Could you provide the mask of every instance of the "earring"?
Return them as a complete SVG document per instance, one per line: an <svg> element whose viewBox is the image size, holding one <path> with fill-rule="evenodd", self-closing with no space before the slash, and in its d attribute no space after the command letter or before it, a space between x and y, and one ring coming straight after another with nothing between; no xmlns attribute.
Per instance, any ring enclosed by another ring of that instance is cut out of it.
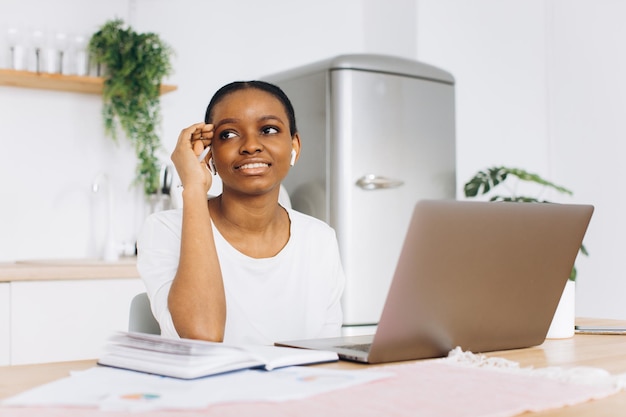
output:
<svg viewBox="0 0 626 417"><path fill-rule="evenodd" d="M210 172L214 175L216 175L217 171L216 170L215 164L212 157L209 160L207 165Z"/></svg>
<svg viewBox="0 0 626 417"><path fill-rule="evenodd" d="M294 167L293 166L295 165L296 159L297 154L295 149L292 148L291 155L290 166Z"/></svg>

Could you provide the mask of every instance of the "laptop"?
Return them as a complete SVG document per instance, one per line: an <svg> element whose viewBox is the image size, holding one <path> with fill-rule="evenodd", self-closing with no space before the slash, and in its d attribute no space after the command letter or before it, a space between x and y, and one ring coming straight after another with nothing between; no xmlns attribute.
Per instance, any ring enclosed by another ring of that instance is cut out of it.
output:
<svg viewBox="0 0 626 417"><path fill-rule="evenodd" d="M367 363L376 363L442 357L457 346L476 353L529 347L543 343L590 221L594 209L592 205L572 204L495 202L443 200L424 200L416 204L376 331L373 335L276 342L275 345L336 351L341 359Z"/></svg>

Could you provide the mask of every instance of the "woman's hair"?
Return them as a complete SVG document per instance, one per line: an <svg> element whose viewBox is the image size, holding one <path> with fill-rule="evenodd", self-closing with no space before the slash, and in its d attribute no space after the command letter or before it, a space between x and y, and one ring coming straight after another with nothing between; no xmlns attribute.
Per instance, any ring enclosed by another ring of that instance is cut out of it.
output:
<svg viewBox="0 0 626 417"><path fill-rule="evenodd" d="M218 90L213 96L207 108L205 115L205 123L209 123L212 118L212 112L215 106L230 94L241 90L250 89L255 89L267 92L279 100L282 104L288 117L290 135L293 137L297 132L295 116L295 112L290 100L289 99L282 89L275 85L267 82L256 80L251 81L236 81L225 85Z"/></svg>

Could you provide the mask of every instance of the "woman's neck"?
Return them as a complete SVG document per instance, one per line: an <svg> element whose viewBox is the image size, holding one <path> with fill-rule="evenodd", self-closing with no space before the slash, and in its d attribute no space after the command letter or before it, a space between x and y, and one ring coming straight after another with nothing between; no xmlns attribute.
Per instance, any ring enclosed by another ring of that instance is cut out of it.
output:
<svg viewBox="0 0 626 417"><path fill-rule="evenodd" d="M275 256L288 242L290 234L290 219L285 209L278 204L277 197L270 199L267 195L256 197L247 197L243 200L230 198L229 196L221 195L209 201L209 210L213 223L223 237L234 247L241 252L251 257L260 258Z"/></svg>

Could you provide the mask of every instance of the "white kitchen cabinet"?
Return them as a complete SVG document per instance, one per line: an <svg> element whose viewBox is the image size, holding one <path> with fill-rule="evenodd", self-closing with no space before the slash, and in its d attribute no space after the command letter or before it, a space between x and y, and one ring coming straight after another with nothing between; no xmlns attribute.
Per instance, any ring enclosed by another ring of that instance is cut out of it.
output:
<svg viewBox="0 0 626 417"><path fill-rule="evenodd" d="M11 332L10 319L10 283L0 283L0 366L9 365L10 363L10 336Z"/></svg>
<svg viewBox="0 0 626 417"><path fill-rule="evenodd" d="M99 358L106 340L115 330L128 330L129 309L132 298L137 294L146 291L136 269L136 258L128 257L112 263L95 260L34 260L0 264L0 365L10 365L92 359Z"/></svg>
<svg viewBox="0 0 626 417"><path fill-rule="evenodd" d="M106 340L114 331L127 330L130 303L134 295L146 291L141 279L134 279L104 279L12 282L10 315L11 319L11 341L10 348L11 364L37 363L99 358Z"/></svg>

